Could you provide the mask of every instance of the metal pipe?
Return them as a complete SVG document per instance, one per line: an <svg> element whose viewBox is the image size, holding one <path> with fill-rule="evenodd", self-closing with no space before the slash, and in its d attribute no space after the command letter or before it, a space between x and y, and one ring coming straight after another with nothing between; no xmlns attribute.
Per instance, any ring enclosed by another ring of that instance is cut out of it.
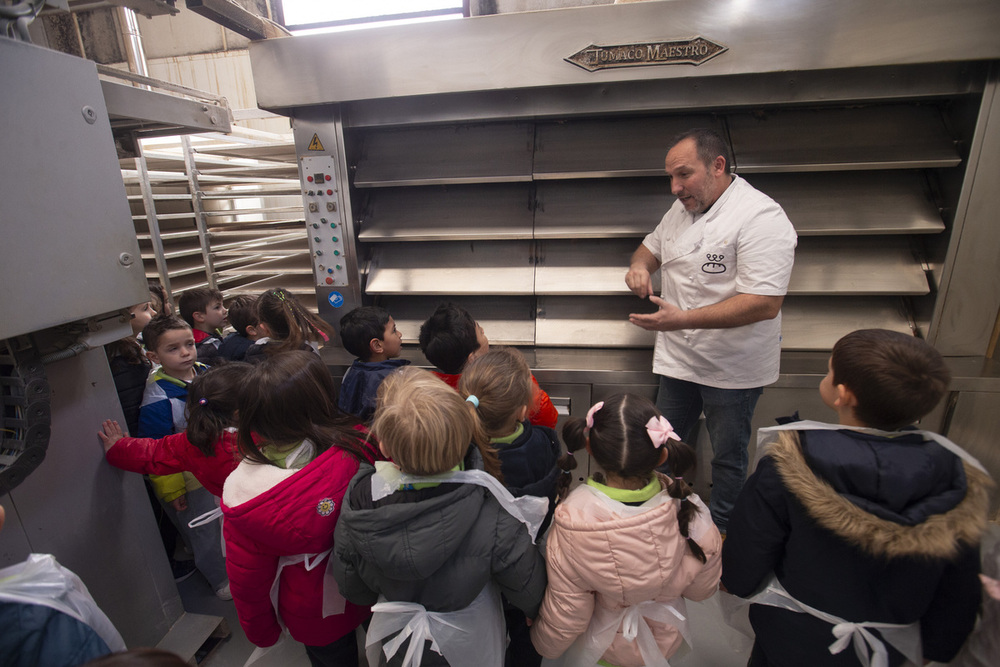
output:
<svg viewBox="0 0 1000 667"><path fill-rule="evenodd" d="M116 9L124 43L127 61L130 72L144 76L148 76L148 69L135 12L131 9L123 7L117 7Z"/></svg>

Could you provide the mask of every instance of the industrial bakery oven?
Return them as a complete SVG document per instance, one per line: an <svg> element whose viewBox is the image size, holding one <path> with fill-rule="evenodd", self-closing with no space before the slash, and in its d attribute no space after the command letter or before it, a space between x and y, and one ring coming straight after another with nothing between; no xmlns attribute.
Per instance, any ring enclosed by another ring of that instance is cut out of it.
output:
<svg viewBox="0 0 1000 667"><path fill-rule="evenodd" d="M1000 244L995 231L1000 203L1000 99L997 94L1000 6L988 0L935 3L845 1L833 3L674 0L504 15L253 43L251 57L259 106L292 117L302 182L305 218L322 316L334 323L355 304L378 303L391 310L407 343L415 343L420 322L444 299L460 302L482 323L492 342L521 346L543 386L564 409L577 415L602 396L625 389L653 395L652 334L628 324L627 314L649 307L629 293L623 280L630 254L673 202L662 166L668 139L688 127L712 127L730 141L736 172L784 206L799 235L795 266L783 311L782 376L765 392L757 411L757 426L798 409L805 415L827 420L814 390L825 370L827 352L840 335L861 327L883 327L926 337L954 362L955 390L928 424L974 442L982 435L983 459L1000 460L985 443L999 424L1000 395L989 357L1000 300ZM342 350L329 359L342 372L351 359Z"/></svg>

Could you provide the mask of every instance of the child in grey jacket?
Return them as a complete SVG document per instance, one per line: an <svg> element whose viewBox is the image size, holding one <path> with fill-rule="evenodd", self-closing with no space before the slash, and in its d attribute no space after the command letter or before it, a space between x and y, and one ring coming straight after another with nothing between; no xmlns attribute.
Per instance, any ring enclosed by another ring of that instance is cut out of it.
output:
<svg viewBox="0 0 1000 667"><path fill-rule="evenodd" d="M536 616L546 585L544 562L526 522L536 530L547 509L545 500L531 511L521 512L508 492L482 469L499 473L499 464L475 418L473 405L427 371L408 366L389 376L380 387L373 431L384 454L394 461L362 466L348 488L335 532L335 557L331 564L342 594L354 604L375 605L367 642L370 664L383 664L379 649L391 665L408 665L422 652L422 665L502 664L504 631L499 591L530 618ZM415 618L416 632L403 629Z"/></svg>

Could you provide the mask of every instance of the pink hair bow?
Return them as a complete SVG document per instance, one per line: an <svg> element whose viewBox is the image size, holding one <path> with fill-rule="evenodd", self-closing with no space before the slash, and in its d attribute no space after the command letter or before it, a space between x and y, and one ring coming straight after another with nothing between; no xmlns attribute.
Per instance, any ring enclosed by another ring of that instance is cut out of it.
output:
<svg viewBox="0 0 1000 667"><path fill-rule="evenodd" d="M651 418L646 424L646 428L649 436L655 448L658 448L665 444L670 439L680 441L681 439L675 432L669 421L661 415Z"/></svg>
<svg viewBox="0 0 1000 667"><path fill-rule="evenodd" d="M593 405L589 410L586 417L586 427L589 429L593 428L594 424L594 414L598 411L603 408L605 402L601 401Z"/></svg>

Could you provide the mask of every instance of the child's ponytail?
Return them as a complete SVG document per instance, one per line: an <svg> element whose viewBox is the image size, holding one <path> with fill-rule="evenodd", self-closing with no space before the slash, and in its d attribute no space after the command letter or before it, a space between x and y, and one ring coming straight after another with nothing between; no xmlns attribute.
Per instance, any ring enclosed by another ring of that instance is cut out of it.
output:
<svg viewBox="0 0 1000 667"><path fill-rule="evenodd" d="M186 406L187 416L186 434L190 443L206 456L213 456L215 452L215 445L222 435L225 428L235 426L235 422L240 390L253 366L243 362L231 362L215 366L202 375L197 376L189 387Z"/></svg>
<svg viewBox="0 0 1000 667"><path fill-rule="evenodd" d="M694 469L696 458L695 450L684 442L668 439L663 446L667 448L668 456L667 461L671 469L672 477L668 477L668 495L681 501L677 517L680 532L687 540L688 545L695 557L703 563L707 560L705 553L698 543L689 536L689 526L691 521L699 511L697 506L687 498L694 491L682 477Z"/></svg>
<svg viewBox="0 0 1000 667"><path fill-rule="evenodd" d="M301 349L306 342L324 343L336 334L333 328L322 319L308 311L295 296L283 288L277 287L267 291L258 298L256 312L258 319L268 327L275 339L274 353Z"/></svg>
<svg viewBox="0 0 1000 667"><path fill-rule="evenodd" d="M461 395L465 400L466 407L472 416L472 442L478 450L483 460L484 470L502 483L504 481L498 451L491 445L490 438L483 424L479 411L479 399L474 395Z"/></svg>

